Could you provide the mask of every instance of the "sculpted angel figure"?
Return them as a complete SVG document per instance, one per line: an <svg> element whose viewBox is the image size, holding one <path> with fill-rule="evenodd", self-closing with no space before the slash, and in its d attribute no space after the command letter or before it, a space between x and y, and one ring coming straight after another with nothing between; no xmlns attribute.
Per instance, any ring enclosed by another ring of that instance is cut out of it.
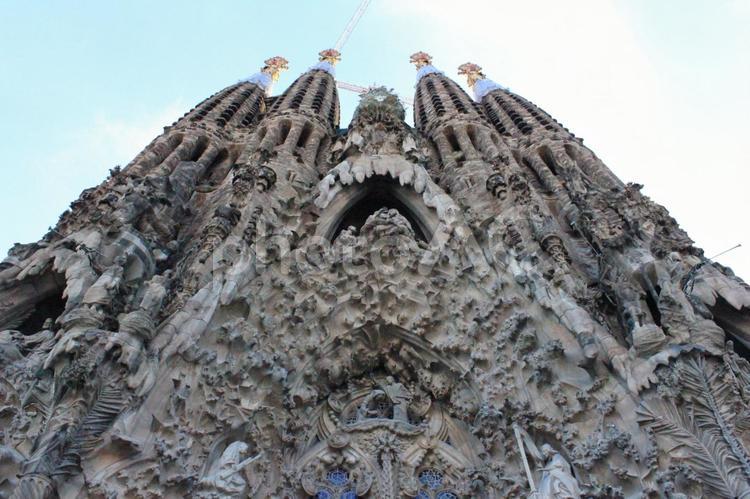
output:
<svg viewBox="0 0 750 499"><path fill-rule="evenodd" d="M241 471L249 464L259 459L262 453L252 457L242 460L240 456L247 451L249 445L240 441L235 441L226 448L219 459L218 463L212 466L210 473L199 481L200 490L199 497L210 498L242 497L246 490L247 482Z"/></svg>
<svg viewBox="0 0 750 499"><path fill-rule="evenodd" d="M544 465L538 470L542 473L540 482L537 491L530 496L536 499L577 499L581 497L581 491L578 485L577 479L573 476L572 470L570 465L560 453L555 450L548 444L543 444L540 450Z"/></svg>
<svg viewBox="0 0 750 499"><path fill-rule="evenodd" d="M517 442L523 460L531 490L528 499L579 499L583 496L573 472L572 468L563 456L550 445L545 443L539 448L526 430L514 424ZM541 475L537 488L534 484L534 479L526 459L526 452L537 464L537 476Z"/></svg>

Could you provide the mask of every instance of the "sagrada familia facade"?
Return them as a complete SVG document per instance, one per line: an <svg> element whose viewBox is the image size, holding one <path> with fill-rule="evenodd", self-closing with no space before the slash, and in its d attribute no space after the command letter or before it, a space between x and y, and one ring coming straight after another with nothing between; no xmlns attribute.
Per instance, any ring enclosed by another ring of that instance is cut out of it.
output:
<svg viewBox="0 0 750 499"><path fill-rule="evenodd" d="M417 68L413 128L398 97L381 86L365 92L348 128L341 129L334 67L340 54L329 50L278 97L268 91L288 62L279 56L268 60L260 73L214 94L169 127L124 168L115 168L100 186L85 190L41 241L14 246L0 267L0 496L26 499L63 498L251 497L256 498L626 498L750 497L750 288L727 269L707 259L663 208L641 194L639 185L622 183L578 138L533 103L486 78L477 64L462 64L473 98L420 51L411 57Z"/></svg>

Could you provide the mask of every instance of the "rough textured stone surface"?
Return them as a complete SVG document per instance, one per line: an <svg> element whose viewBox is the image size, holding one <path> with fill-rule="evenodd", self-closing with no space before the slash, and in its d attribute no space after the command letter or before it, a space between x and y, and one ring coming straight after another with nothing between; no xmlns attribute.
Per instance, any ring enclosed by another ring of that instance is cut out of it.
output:
<svg viewBox="0 0 750 499"><path fill-rule="evenodd" d="M531 102L487 81L477 103L419 52L412 59L421 70L414 98L415 128L407 126L399 100L383 87L364 94L349 129L338 130L338 96L331 71L315 68L301 75L282 95L269 99L256 78L228 87L197 106L150 144L131 164L80 196L40 242L15 246L0 266L0 496L21 498L142 497L494 498L499 497L750 497L750 288L727 269L707 260L664 209L641 194L638 185L621 183L583 143ZM472 86L485 79L477 65L463 65ZM326 52L327 68L338 58Z"/></svg>

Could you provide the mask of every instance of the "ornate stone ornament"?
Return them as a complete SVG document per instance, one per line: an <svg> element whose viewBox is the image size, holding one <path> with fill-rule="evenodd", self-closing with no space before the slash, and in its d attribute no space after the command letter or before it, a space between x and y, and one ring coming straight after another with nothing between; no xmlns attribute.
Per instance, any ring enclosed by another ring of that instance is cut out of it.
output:
<svg viewBox="0 0 750 499"><path fill-rule="evenodd" d="M750 497L750 288L729 270L705 258L667 212L642 194L638 185L622 183L583 143L539 107L486 78L477 64L462 64L475 98L436 68L422 51L411 57L418 70L412 127L396 94L381 86L364 93L347 130L339 129L339 105L333 69L341 54L330 49L277 98L266 94L287 60L269 58L260 73L216 93L169 127L128 165L82 195L39 242L14 246L0 266L0 498L204 497L489 499L493 498Z"/></svg>

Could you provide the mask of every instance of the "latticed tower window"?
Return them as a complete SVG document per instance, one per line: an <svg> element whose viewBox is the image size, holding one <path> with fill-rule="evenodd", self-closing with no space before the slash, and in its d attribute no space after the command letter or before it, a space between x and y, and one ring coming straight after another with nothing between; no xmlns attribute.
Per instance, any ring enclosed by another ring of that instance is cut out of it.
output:
<svg viewBox="0 0 750 499"><path fill-rule="evenodd" d="M337 468L329 471L326 475L326 481L331 488L322 488L315 494L315 499L357 499L356 492L352 489L353 485L350 482L350 477L347 470L341 468Z"/></svg>
<svg viewBox="0 0 750 499"><path fill-rule="evenodd" d="M444 475L441 470L433 469L425 469L419 473L418 478L422 487L419 491L416 496L417 499L458 499L458 495L449 490L443 489L444 481Z"/></svg>

